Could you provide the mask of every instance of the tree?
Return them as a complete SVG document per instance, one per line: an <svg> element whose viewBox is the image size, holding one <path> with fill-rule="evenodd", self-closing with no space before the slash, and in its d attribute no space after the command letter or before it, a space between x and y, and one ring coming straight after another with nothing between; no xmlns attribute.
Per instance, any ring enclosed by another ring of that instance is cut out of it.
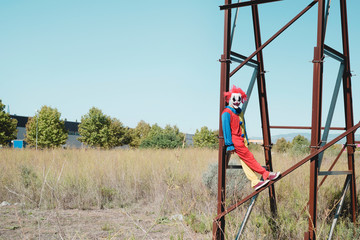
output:
<svg viewBox="0 0 360 240"><path fill-rule="evenodd" d="M17 124L17 120L15 119L11 119L9 114L7 113L5 113L5 105L1 103L3 102L0 99L0 145L4 145L8 144L11 140L16 139L17 135L17 128L16 130Z"/></svg>
<svg viewBox="0 0 360 240"><path fill-rule="evenodd" d="M193 142L195 147L196 147L205 148L203 147L210 148L216 148L218 145L218 135L217 131L212 131L205 126L201 128L200 131L197 129L193 137Z"/></svg>
<svg viewBox="0 0 360 240"><path fill-rule="evenodd" d="M127 130L120 121L114 118L112 119L108 116L104 115L101 110L94 107L92 107L87 114L81 117L81 122L79 125L79 134L82 136L77 139L82 142L92 147L110 148L126 144L130 142L130 137Z"/></svg>
<svg viewBox="0 0 360 240"><path fill-rule="evenodd" d="M162 149L169 148L171 149L181 147L183 144L184 139L185 135L179 131L179 130L176 126L170 127L172 126L168 125L163 129L155 123L151 128L147 136L141 143L140 146L142 148L160 148Z"/></svg>
<svg viewBox="0 0 360 240"><path fill-rule="evenodd" d="M277 152L283 153L290 149L291 145L285 138L279 138L276 142L275 147L274 145L274 150Z"/></svg>
<svg viewBox="0 0 360 240"><path fill-rule="evenodd" d="M299 135L293 138L291 145L291 150L292 154L299 155L304 154L308 154L310 151L310 147L309 149L310 144L309 140L304 137L305 136Z"/></svg>
<svg viewBox="0 0 360 240"><path fill-rule="evenodd" d="M123 126L123 125L118 119L114 118L111 121L110 129L111 135L110 142L110 146L119 146L123 145L128 144L131 142L131 137L127 128Z"/></svg>
<svg viewBox="0 0 360 240"><path fill-rule="evenodd" d="M136 128L132 129L129 130L131 141L129 145L132 147L139 147L141 143L148 135L150 131L151 127L149 124L142 120L137 124Z"/></svg>
<svg viewBox="0 0 360 240"><path fill-rule="evenodd" d="M32 146L36 145L41 148L51 148L58 147L66 143L67 138L68 134L65 128L65 124L63 120L59 120L61 115L56 108L52 108L47 106L43 106L39 112L32 118L30 118L26 125L26 137L25 139L28 144Z"/></svg>

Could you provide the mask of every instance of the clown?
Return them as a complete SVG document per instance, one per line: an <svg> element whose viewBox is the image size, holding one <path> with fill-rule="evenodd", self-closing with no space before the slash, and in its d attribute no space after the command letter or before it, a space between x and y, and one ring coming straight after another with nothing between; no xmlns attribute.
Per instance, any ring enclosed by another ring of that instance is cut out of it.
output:
<svg viewBox="0 0 360 240"><path fill-rule="evenodd" d="M277 179L280 175L280 172L275 173L273 172L269 172L257 162L253 155L247 147L248 145L245 129L245 125L242 111L240 107L240 104L245 102L247 97L245 93L239 88L234 85L230 91L224 93L226 101L229 105L226 107L222 113L222 125L225 143L227 152L231 153L235 152L239 156L241 160L240 161L243 168L244 172L247 177L251 182L251 186L256 190L260 189L260 188L265 186L269 181ZM255 172L262 175L263 180L260 180L255 173Z"/></svg>

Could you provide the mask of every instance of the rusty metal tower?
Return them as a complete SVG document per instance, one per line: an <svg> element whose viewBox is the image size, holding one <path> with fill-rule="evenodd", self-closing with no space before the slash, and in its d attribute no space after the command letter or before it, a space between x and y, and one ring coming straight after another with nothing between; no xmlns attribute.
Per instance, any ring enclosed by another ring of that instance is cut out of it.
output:
<svg viewBox="0 0 360 240"><path fill-rule="evenodd" d="M225 105L223 93L229 90L230 78L246 65L254 68L254 73L249 86L247 94L249 95L255 82L257 83L265 159L268 170L272 171L271 140L270 128L300 129L311 129L311 151L309 155L287 170L283 172L281 178L270 182L268 186L259 190L230 206L225 206L226 176L226 171L228 167L228 158L224 144L221 121L219 121L218 187L217 217L213 221L213 239L225 239L225 216L247 201L255 198L261 192L268 188L269 193L270 207L272 214L276 216L277 209L274 184L304 164L310 162L309 212L309 225L308 230L304 235L304 239L316 239L317 217L317 192L327 175L346 175L342 198L336 211L340 211L346 191L350 190L352 221L356 222L356 192L354 152L356 147L354 133L360 126L360 122L354 125L351 80L346 0L339 0L340 6L342 51L338 51L325 44L325 37L328 12L331 0L313 0L299 13L265 42L262 44L258 8L258 4L267 4L281 0L249 0L242 2L238 1L234 3L230 0L225 0L225 4L219 7L224 13L224 45L221 57L220 108L220 118ZM311 127L291 126L270 126L263 56L263 49L314 6L318 6L317 15L317 40L314 48L313 67L312 113ZM237 10L242 7L250 7L251 9L256 50L250 56L245 56L231 50L233 35L236 23ZM340 66L325 126L321 126L323 82L323 68L325 55L340 62ZM323 152L328 148L345 137L346 143L328 171L320 171ZM340 90L341 82L343 87L345 127L330 127L338 94ZM333 167L345 149L348 161L348 169L344 171L332 171ZM331 141L327 139L330 130L343 130L343 133ZM231 61L240 64L231 71L230 66ZM330 239L337 220L335 218L329 235ZM318 175L325 175L322 182L318 185ZM232 9L236 10L236 14L232 25ZM242 109L246 111L246 104ZM243 221L240 232L243 227Z"/></svg>

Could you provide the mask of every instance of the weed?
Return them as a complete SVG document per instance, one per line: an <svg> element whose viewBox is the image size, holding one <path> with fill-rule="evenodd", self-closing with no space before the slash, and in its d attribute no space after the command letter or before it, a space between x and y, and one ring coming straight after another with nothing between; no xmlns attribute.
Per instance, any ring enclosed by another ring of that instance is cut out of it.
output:
<svg viewBox="0 0 360 240"><path fill-rule="evenodd" d="M114 230L114 229L109 223L105 223L101 228L102 231L111 232L115 231Z"/></svg>
<svg viewBox="0 0 360 240"><path fill-rule="evenodd" d="M176 235L176 236L171 235L170 238L170 240L183 240L184 238L184 232L180 232L182 233Z"/></svg>
<svg viewBox="0 0 360 240"><path fill-rule="evenodd" d="M212 227L212 220L204 216L200 216L195 214L196 213L192 213L186 216L185 217L185 221L191 228L194 232L204 234L210 232Z"/></svg>

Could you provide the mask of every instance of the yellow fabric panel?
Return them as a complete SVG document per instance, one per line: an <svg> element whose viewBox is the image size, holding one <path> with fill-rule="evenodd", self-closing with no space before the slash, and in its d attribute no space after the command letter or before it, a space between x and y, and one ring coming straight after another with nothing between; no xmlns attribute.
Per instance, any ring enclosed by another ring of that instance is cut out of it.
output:
<svg viewBox="0 0 360 240"><path fill-rule="evenodd" d="M241 126L241 130L244 135L244 142L246 147L250 146L249 145L248 141L246 137L246 132L244 117L244 112L241 112L239 116L241 122L242 122Z"/></svg>
<svg viewBox="0 0 360 240"><path fill-rule="evenodd" d="M246 163L244 163L240 158L240 162L242 166L244 172L247 178L249 179L251 183L251 187L253 187L257 184L258 184L260 180L259 179L258 177L253 170L250 169Z"/></svg>

